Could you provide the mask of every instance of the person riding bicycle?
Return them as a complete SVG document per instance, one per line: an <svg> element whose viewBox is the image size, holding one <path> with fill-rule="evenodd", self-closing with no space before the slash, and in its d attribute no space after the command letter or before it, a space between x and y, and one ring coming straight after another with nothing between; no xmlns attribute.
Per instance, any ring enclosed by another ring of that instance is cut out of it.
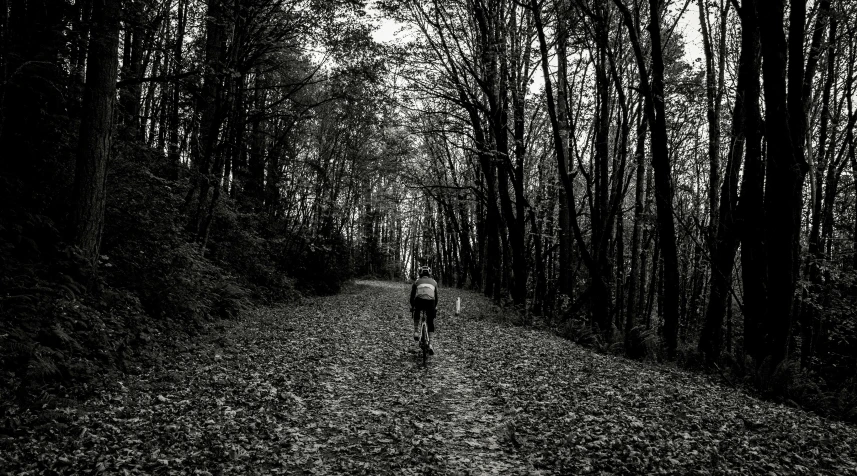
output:
<svg viewBox="0 0 857 476"><path fill-rule="evenodd" d="M438 301L438 286L435 280L431 278L431 268L427 266L420 266L418 273L418 279L413 283L410 298L410 303L414 321L414 340L418 342L420 338L419 321L419 311L425 312L428 330L430 336L429 341L429 353L433 354L434 352L431 346L432 337L435 330L434 323Z"/></svg>

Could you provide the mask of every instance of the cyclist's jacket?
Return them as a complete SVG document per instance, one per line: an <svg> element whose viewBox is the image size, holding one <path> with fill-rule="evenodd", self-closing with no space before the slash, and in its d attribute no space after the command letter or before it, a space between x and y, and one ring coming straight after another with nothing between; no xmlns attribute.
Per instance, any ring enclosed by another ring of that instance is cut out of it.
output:
<svg viewBox="0 0 857 476"><path fill-rule="evenodd" d="M434 307L437 307L438 299L438 289L436 281L429 277L422 277L413 282L410 300L412 308L417 300L434 300Z"/></svg>

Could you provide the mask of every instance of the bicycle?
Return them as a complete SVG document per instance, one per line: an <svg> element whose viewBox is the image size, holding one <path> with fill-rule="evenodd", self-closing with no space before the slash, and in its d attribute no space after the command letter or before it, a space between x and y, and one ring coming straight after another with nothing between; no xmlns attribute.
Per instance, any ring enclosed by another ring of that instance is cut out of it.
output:
<svg viewBox="0 0 857 476"><path fill-rule="evenodd" d="M427 365L427 358L430 353L430 342L425 310L414 309L416 310L412 311L418 313L420 317L419 325L418 325L420 336L418 343L421 350L423 366Z"/></svg>

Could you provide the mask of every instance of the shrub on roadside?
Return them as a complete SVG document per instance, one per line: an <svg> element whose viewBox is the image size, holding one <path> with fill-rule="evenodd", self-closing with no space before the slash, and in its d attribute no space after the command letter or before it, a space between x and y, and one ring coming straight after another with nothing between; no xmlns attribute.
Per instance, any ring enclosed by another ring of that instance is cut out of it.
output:
<svg viewBox="0 0 857 476"><path fill-rule="evenodd" d="M343 284L351 278L347 245L341 236L335 236L315 241L305 240L291 259L293 264L289 267L297 281L296 285L297 289L313 294L324 295L331 295L339 292Z"/></svg>
<svg viewBox="0 0 857 476"><path fill-rule="evenodd" d="M126 313L101 306L89 290L100 286L87 263L77 250L64 243L53 220L46 216L19 209L14 211L6 209L2 214L0 229L0 286L5 292L0 298L0 353L0 389L14 390L18 398L26 398L34 383L73 380L84 384L92 381L100 367L115 363L117 350L125 340L123 330L126 324Z"/></svg>
<svg viewBox="0 0 857 476"><path fill-rule="evenodd" d="M626 337L625 348L625 355L629 358L637 360L658 360L659 354L659 340L655 329L647 329L644 325L639 325L632 328Z"/></svg>
<svg viewBox="0 0 857 476"><path fill-rule="evenodd" d="M209 257L220 266L230 272L242 286L248 288L254 298L269 301L294 300L298 294L294 288L294 279L289 276L289 270L284 268L282 255L285 239L278 237L266 237L271 234L259 221L258 214L237 211L231 202L221 202L216 208L214 222L207 252Z"/></svg>
<svg viewBox="0 0 857 476"><path fill-rule="evenodd" d="M589 347L598 348L602 348L602 342L600 337L594 329L582 320L578 319L568 319L561 327L559 333L561 336L578 344Z"/></svg>
<svg viewBox="0 0 857 476"><path fill-rule="evenodd" d="M138 296L145 311L154 318L201 324L215 314L220 295L218 290L224 282L229 283L233 279L204 257L199 245L187 241L183 233L182 192L175 184L155 176L146 169L130 162L118 161L109 178L108 199L103 242L101 250L105 262L100 273L111 286L132 292Z"/></svg>

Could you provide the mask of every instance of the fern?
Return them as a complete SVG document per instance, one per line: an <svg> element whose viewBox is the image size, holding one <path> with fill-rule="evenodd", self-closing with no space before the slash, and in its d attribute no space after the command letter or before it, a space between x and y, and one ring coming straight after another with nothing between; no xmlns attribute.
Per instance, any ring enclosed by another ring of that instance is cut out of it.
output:
<svg viewBox="0 0 857 476"><path fill-rule="evenodd" d="M8 345L8 349L10 350L12 354L16 356L20 359L29 359L33 354L33 348L32 344L27 343L19 341L13 341Z"/></svg>
<svg viewBox="0 0 857 476"><path fill-rule="evenodd" d="M35 353L35 355L30 359L27 374L44 380L62 375L56 363L51 357L43 355L40 353Z"/></svg>
<svg viewBox="0 0 857 476"><path fill-rule="evenodd" d="M656 359L658 352L658 344L659 342L657 334L654 329L647 329L645 326L639 325L632 328L626 337L626 354L629 358L638 359Z"/></svg>

